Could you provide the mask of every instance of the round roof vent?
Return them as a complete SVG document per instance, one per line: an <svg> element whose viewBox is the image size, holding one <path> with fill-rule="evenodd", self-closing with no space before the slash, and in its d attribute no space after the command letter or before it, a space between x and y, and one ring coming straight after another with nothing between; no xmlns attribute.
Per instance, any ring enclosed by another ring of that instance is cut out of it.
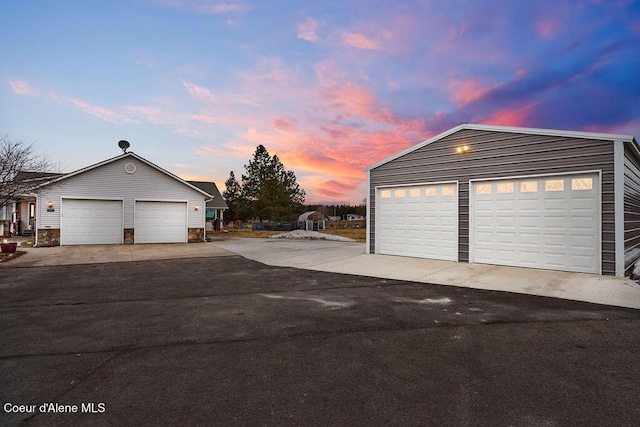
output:
<svg viewBox="0 0 640 427"><path fill-rule="evenodd" d="M135 173L137 169L135 164L131 163L126 163L124 167L124 169L126 173L131 174Z"/></svg>

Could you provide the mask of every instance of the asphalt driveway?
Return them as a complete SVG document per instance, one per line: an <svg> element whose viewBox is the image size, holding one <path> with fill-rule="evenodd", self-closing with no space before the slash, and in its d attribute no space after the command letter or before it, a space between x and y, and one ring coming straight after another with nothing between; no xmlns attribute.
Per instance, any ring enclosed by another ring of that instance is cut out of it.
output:
<svg viewBox="0 0 640 427"><path fill-rule="evenodd" d="M237 256L0 269L0 425L271 425L634 425L640 417L640 333L640 311L543 297L269 266Z"/></svg>

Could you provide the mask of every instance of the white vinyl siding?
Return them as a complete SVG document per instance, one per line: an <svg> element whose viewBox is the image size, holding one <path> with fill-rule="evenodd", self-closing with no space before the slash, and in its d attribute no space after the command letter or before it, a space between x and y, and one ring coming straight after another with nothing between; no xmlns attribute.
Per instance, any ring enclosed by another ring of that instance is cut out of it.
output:
<svg viewBox="0 0 640 427"><path fill-rule="evenodd" d="M600 273L601 240L600 235L600 192L599 175L595 173L472 182L471 242L472 250L472 262L589 273ZM513 186L514 191L499 191Z"/></svg>
<svg viewBox="0 0 640 427"><path fill-rule="evenodd" d="M187 215L187 202L138 201L135 202L135 222L134 241L136 244L141 243L187 243L186 219Z"/></svg>
<svg viewBox="0 0 640 427"><path fill-rule="evenodd" d="M122 201L116 200L63 199L61 206L61 245L109 244L121 244L123 239L123 206Z"/></svg>
<svg viewBox="0 0 640 427"><path fill-rule="evenodd" d="M382 254L457 261L458 237L458 213L457 183L445 183L395 188L383 188L378 190L379 198L376 229L378 230L378 246L377 253Z"/></svg>
<svg viewBox="0 0 640 427"><path fill-rule="evenodd" d="M204 228L205 219L204 214L205 199L203 194L189 187L183 183L139 160L132 157L126 157L44 187L39 194L39 211L37 215L39 228L60 228L60 202L63 197L84 198L123 199L124 223L124 228L134 228L134 204L136 199L159 200L186 200L188 204L187 215L187 226L191 228ZM125 172L124 168L127 163L133 163L136 167L136 173L130 174ZM54 212L47 212L47 201L52 201L55 207ZM195 204L199 206L199 211L194 209Z"/></svg>

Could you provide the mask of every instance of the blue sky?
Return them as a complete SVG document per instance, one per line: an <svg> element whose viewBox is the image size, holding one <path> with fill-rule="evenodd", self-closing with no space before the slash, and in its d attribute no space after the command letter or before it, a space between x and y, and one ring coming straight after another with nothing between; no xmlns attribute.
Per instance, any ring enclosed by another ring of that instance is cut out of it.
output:
<svg viewBox="0 0 640 427"><path fill-rule="evenodd" d="M232 169L238 177L259 143L279 156L287 168L295 171L310 203L359 203L366 197L364 167L462 122L593 131L640 135L640 1L385 0L308 2L287 0L251 1L179 0L43 1L4 1L0 10L0 133L34 142L66 173L120 154L117 143L121 138L131 142L131 150L183 178L216 181L221 188Z"/></svg>

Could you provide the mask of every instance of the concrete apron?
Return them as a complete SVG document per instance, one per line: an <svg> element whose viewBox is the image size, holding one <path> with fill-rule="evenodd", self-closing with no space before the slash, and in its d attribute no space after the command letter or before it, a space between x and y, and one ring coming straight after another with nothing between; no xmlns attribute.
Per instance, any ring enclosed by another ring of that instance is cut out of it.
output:
<svg viewBox="0 0 640 427"><path fill-rule="evenodd" d="M152 244L130 245L99 245L65 246L37 248L18 248L28 253L5 263L0 263L0 268L49 266L62 265L101 263L141 261L164 259L207 257L232 256L237 254L218 247L210 243L193 243L191 244Z"/></svg>
<svg viewBox="0 0 640 427"><path fill-rule="evenodd" d="M464 263L393 256L365 254L365 244L324 241L265 239L232 239L215 243L218 247L232 251L243 256L269 265L293 267L321 271L427 283L520 293L640 309L640 284L632 280L606 276L535 269Z"/></svg>

